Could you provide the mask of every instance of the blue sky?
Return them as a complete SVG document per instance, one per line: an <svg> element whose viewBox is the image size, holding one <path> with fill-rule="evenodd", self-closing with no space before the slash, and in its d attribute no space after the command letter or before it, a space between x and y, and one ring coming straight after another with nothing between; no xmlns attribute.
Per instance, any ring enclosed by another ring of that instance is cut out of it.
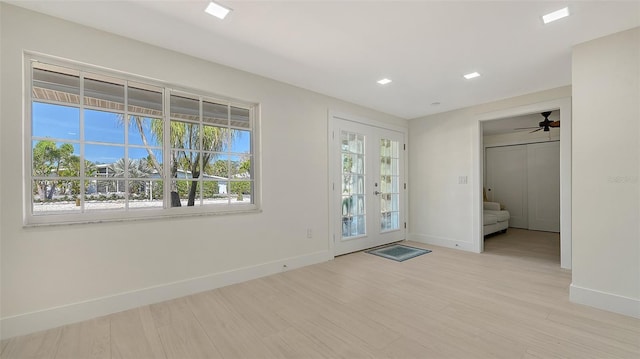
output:
<svg viewBox="0 0 640 359"><path fill-rule="evenodd" d="M123 145L125 129L121 118L113 113L91 110L85 110L85 141L99 142L105 144L85 144L85 155L87 160L97 163L112 163L124 157L124 147L116 145ZM75 154L79 155L80 151L78 143L80 139L80 108L34 102L32 113L32 137L55 139L59 143L73 143L75 150ZM239 135L233 140L231 150L235 153L249 153L250 147L250 133L246 131L239 131ZM149 129L151 121L145 118L144 123L144 133L150 146L157 147L153 149L159 161L162 159L160 145L156 140ZM143 145L137 126L129 126L128 139L130 145ZM129 147L129 158L135 159L146 158L148 154L146 149ZM231 160L239 159L239 156L232 156Z"/></svg>

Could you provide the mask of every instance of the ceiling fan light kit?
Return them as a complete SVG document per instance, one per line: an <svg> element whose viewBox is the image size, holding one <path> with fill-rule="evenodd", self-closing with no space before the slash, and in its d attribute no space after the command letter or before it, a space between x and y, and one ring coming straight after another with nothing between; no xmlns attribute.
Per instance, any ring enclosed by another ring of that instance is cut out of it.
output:
<svg viewBox="0 0 640 359"><path fill-rule="evenodd" d="M549 112L542 112L541 115L545 117L544 121L540 122L539 125L543 130L545 132L549 132L550 130L549 126L551 121L548 120L548 118L551 113L551 111L547 111Z"/></svg>

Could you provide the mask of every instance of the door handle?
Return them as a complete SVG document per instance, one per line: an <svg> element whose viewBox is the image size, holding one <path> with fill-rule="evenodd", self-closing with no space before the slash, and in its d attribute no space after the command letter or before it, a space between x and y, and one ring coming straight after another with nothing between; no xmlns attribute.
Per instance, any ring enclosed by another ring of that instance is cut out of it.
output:
<svg viewBox="0 0 640 359"><path fill-rule="evenodd" d="M378 195L382 193L378 191L374 191L374 195Z"/></svg>

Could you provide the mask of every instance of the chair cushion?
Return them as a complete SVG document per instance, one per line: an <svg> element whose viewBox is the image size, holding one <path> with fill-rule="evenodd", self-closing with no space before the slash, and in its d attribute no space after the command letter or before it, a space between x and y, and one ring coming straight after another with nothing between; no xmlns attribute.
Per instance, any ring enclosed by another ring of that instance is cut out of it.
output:
<svg viewBox="0 0 640 359"><path fill-rule="evenodd" d="M504 211L502 210L498 211L490 210L484 210L485 217L487 214L496 216L497 217L497 221L500 222L507 221L510 217L510 215L508 211Z"/></svg>
<svg viewBox="0 0 640 359"><path fill-rule="evenodd" d="M483 202L483 209L486 210L501 210L501 204L496 202L490 202L487 201Z"/></svg>
<svg viewBox="0 0 640 359"><path fill-rule="evenodd" d="M487 225L494 224L498 222L498 217L495 215L488 213L486 212L488 211L484 211L483 220L483 225Z"/></svg>

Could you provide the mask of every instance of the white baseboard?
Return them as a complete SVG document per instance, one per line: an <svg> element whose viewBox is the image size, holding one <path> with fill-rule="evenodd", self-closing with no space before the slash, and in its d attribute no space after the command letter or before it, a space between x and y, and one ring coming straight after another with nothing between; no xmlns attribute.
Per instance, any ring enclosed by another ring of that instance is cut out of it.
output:
<svg viewBox="0 0 640 359"><path fill-rule="evenodd" d="M600 291L581 287L571 284L570 287L570 301L621 314L637 318L640 318L640 300Z"/></svg>
<svg viewBox="0 0 640 359"><path fill-rule="evenodd" d="M433 245L451 248L474 252L473 244L470 242L465 242L453 239L428 235L416 234L410 233L406 236L407 240Z"/></svg>
<svg viewBox="0 0 640 359"><path fill-rule="evenodd" d="M7 317L0 319L0 338L5 339L82 321L138 307L177 298L242 282L278 273L287 270L323 262L333 259L333 255L327 251L322 251L302 256L294 257L244 268L222 272L127 292L33 312Z"/></svg>

